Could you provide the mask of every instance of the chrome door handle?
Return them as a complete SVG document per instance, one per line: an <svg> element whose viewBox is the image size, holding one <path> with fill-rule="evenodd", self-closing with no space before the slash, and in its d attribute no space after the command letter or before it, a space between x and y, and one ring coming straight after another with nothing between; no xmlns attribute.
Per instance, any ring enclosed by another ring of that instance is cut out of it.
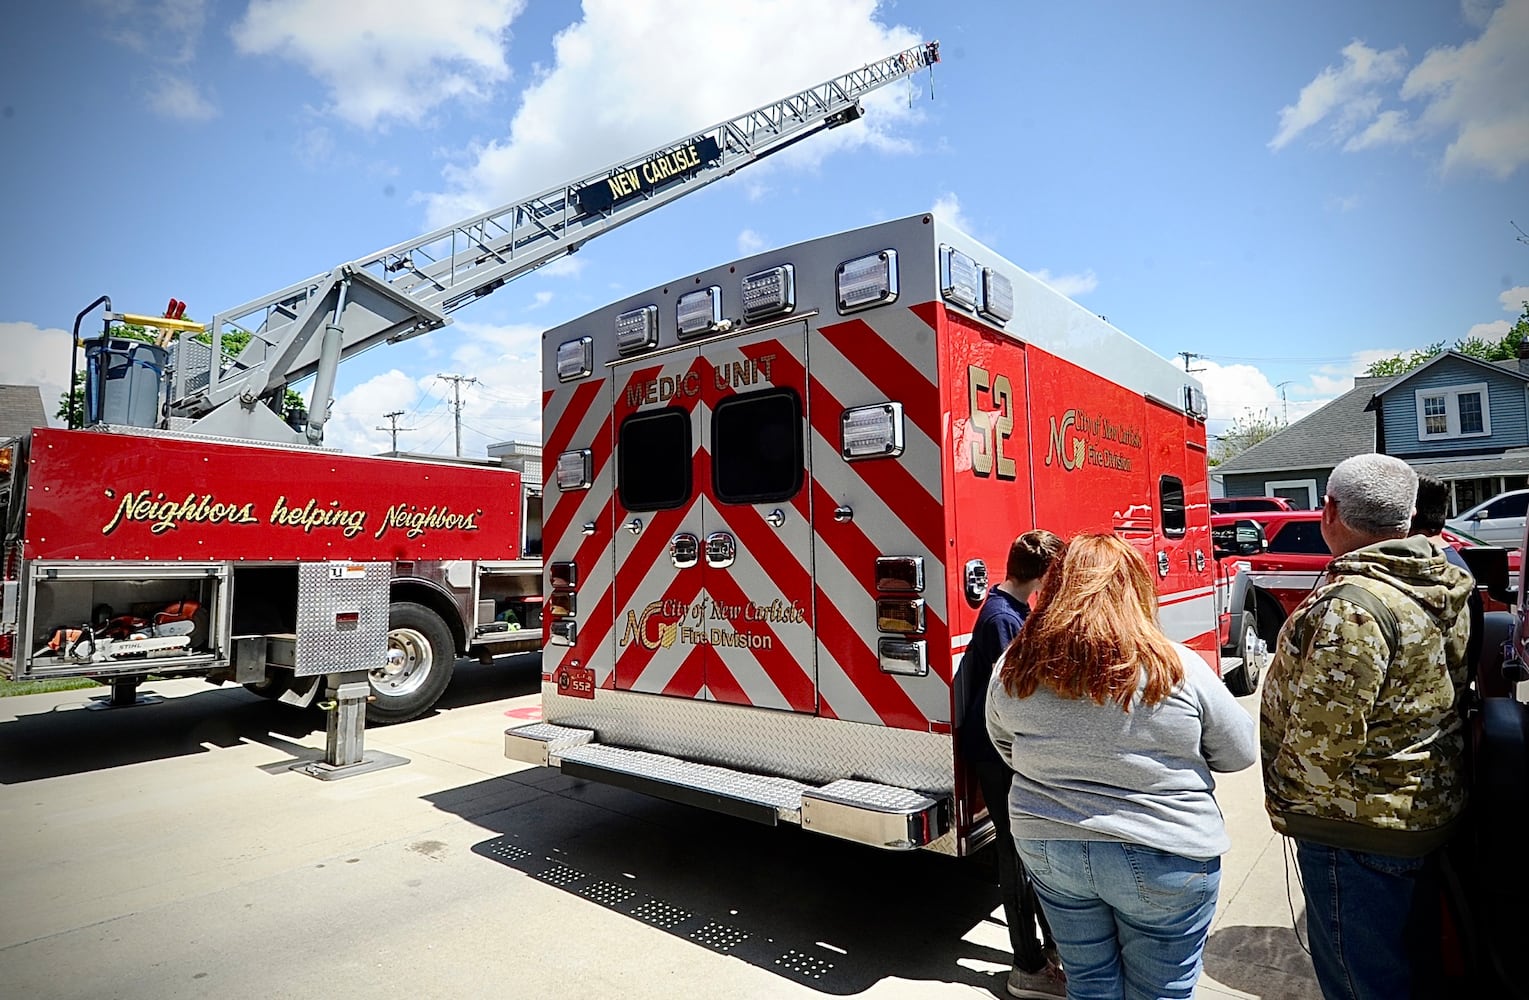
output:
<svg viewBox="0 0 1529 1000"><path fill-rule="evenodd" d="M782 526L786 518L785 514L781 509L777 508L765 515L765 521L776 528Z"/></svg>
<svg viewBox="0 0 1529 1000"><path fill-rule="evenodd" d="M643 524L642 519L633 517L626 525L626 529L631 533L635 535L639 534L642 530Z"/></svg>

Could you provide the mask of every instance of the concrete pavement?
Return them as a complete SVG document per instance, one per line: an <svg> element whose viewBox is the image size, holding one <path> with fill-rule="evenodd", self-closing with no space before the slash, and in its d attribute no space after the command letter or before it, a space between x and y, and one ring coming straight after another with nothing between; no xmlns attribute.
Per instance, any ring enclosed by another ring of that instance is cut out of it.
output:
<svg viewBox="0 0 1529 1000"><path fill-rule="evenodd" d="M769 829L509 762L502 755L502 729L539 711L537 663L533 655L482 667L466 661L438 711L412 723L367 732L368 747L410 758L409 765L326 784L290 770L323 754L322 719L197 680L155 683L162 704L105 712L83 711L89 690L0 699L0 995L36 998L302 997L799 997L826 994L876 997L1000 997L1007 958L996 895L981 864L925 854L894 855L820 838L793 827ZM1257 773L1251 770L1224 778L1219 797L1233 836L1199 996L1316 1000L1309 963L1292 930L1281 844L1263 816Z"/></svg>

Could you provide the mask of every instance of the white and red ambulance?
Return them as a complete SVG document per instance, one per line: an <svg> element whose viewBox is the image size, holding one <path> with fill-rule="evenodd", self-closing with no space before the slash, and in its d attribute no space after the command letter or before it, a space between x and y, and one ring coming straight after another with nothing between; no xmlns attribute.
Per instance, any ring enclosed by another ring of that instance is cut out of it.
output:
<svg viewBox="0 0 1529 1000"><path fill-rule="evenodd" d="M1189 375L982 245L927 213L761 253L640 292L544 334L545 586L544 721L507 732L506 756L769 823L785 822L886 848L970 853L992 836L975 783L967 783L954 738L960 701L957 668L988 585L1002 578L1009 542L1033 526L1061 533L1114 532L1138 548L1157 575L1165 630L1218 665L1203 390Z"/></svg>

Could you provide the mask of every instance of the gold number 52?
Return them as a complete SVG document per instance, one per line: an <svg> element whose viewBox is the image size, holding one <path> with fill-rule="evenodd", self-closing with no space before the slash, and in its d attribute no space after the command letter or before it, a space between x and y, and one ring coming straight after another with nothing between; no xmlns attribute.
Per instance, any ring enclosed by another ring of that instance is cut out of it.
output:
<svg viewBox="0 0 1529 1000"><path fill-rule="evenodd" d="M969 423L977 436L970 441L971 466L974 474L987 477L995 471L999 479L1016 479L1016 464L1014 458L1004 454L1004 444L1012 435L1014 420L1011 382L1006 375L992 375L984 368L973 365L968 367L969 403ZM989 391L998 408L996 419L993 413L981 406L979 395Z"/></svg>

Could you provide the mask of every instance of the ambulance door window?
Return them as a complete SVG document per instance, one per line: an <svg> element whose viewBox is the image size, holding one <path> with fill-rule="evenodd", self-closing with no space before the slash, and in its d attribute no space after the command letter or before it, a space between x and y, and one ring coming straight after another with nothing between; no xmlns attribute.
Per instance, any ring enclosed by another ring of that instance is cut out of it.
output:
<svg viewBox="0 0 1529 1000"><path fill-rule="evenodd" d="M671 407L666 409L640 412L627 417L620 425L617 448L617 481L619 501L629 511L653 511L677 508L690 501L692 487L691 463L692 451L690 414L682 408Z"/></svg>
<svg viewBox="0 0 1529 1000"><path fill-rule="evenodd" d="M1184 484L1179 478L1171 476L1161 476L1159 482L1159 506L1164 537L1179 538L1186 535L1187 525Z"/></svg>
<svg viewBox="0 0 1529 1000"><path fill-rule="evenodd" d="M715 406L712 421L713 488L717 501L728 504L752 504L785 501L800 491L804 478L803 407L799 395L792 389L771 389L731 396Z"/></svg>

